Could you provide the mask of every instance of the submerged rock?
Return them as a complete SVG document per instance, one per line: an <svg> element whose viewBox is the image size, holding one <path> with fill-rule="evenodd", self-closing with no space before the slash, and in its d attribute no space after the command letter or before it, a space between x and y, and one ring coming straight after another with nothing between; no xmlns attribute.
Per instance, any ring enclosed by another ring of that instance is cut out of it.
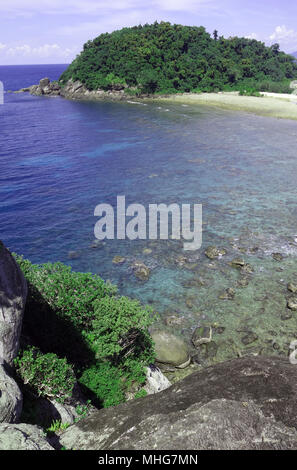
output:
<svg viewBox="0 0 297 470"><path fill-rule="evenodd" d="M192 336L192 342L195 347L199 347L202 344L210 343L212 340L212 329L209 325L209 327L202 327L196 328Z"/></svg>
<svg viewBox="0 0 297 470"><path fill-rule="evenodd" d="M206 249L205 254L208 258L212 260L222 256L227 254L225 253L227 253L225 249L221 248L218 248L214 246L210 246Z"/></svg>
<svg viewBox="0 0 297 470"><path fill-rule="evenodd" d="M148 248L144 248L146 249L143 249L143 253L144 255L148 255L152 253L152 249Z"/></svg>
<svg viewBox="0 0 297 470"><path fill-rule="evenodd" d="M246 263L245 263L244 259L240 258L237 258L233 259L230 263L230 265L237 268L241 268L245 266Z"/></svg>
<svg viewBox="0 0 297 470"><path fill-rule="evenodd" d="M282 261L284 257L283 256L281 253L273 253L272 256L275 261Z"/></svg>
<svg viewBox="0 0 297 470"><path fill-rule="evenodd" d="M241 278L243 279L239 279L237 282L237 286L241 288L247 287L249 284L249 280L246 278Z"/></svg>
<svg viewBox="0 0 297 470"><path fill-rule="evenodd" d="M104 247L105 244L106 243L100 240L95 239L89 246L90 248L95 249L100 249Z"/></svg>
<svg viewBox="0 0 297 470"><path fill-rule="evenodd" d="M288 299L287 306L290 310L296 311L297 309L297 297L290 297L292 298Z"/></svg>
<svg viewBox="0 0 297 470"><path fill-rule="evenodd" d="M149 279L150 275L150 270L143 262L139 261L135 261L132 266L133 272L136 278L142 281L146 281Z"/></svg>
<svg viewBox="0 0 297 470"><path fill-rule="evenodd" d="M68 254L68 259L79 259L80 257L80 253L77 251L72 250L74 251L69 251Z"/></svg>
<svg viewBox="0 0 297 470"><path fill-rule="evenodd" d="M192 309L194 306L193 299L194 298L190 297L185 300L186 306L190 309Z"/></svg>
<svg viewBox="0 0 297 470"><path fill-rule="evenodd" d="M121 264L125 263L126 259L125 257L119 256L118 255L114 257L112 261L113 264Z"/></svg>
<svg viewBox="0 0 297 470"><path fill-rule="evenodd" d="M242 273L251 274L254 272L254 268L248 263L246 263L241 269L241 271Z"/></svg>
<svg viewBox="0 0 297 470"><path fill-rule="evenodd" d="M179 315L169 315L167 316L166 316L164 321L167 326L171 326L180 325L184 322L184 319L183 318L178 316Z"/></svg>
<svg viewBox="0 0 297 470"><path fill-rule="evenodd" d="M152 338L155 344L156 357L156 361L160 363L172 365L179 368L183 368L187 367L190 363L190 357L187 345L186 344L183 339L176 336L170 333L161 330L152 333Z"/></svg>
<svg viewBox="0 0 297 470"><path fill-rule="evenodd" d="M290 282L287 286L288 291L289 291L293 293L297 293L297 284L291 283Z"/></svg>
<svg viewBox="0 0 297 470"><path fill-rule="evenodd" d="M99 410L66 430L60 437L60 444L68 449L95 450L177 450L195 450L212 449L225 450L297 449L297 417L296 413L297 393L296 387L297 377L297 368L285 358L274 357L266 358L260 356L242 358L215 365L194 373L159 394L149 396L110 408Z"/></svg>
<svg viewBox="0 0 297 470"><path fill-rule="evenodd" d="M290 320L293 316L293 315L291 310L286 310L288 311L283 312L281 316L281 320L285 321Z"/></svg>
<svg viewBox="0 0 297 470"><path fill-rule="evenodd" d="M253 343L258 340L258 336L254 333L255 332L249 331L241 340L244 345L248 345Z"/></svg>
<svg viewBox="0 0 297 470"><path fill-rule="evenodd" d="M236 291L232 288L227 288L223 293L219 295L219 299L224 300L234 300Z"/></svg>
<svg viewBox="0 0 297 470"><path fill-rule="evenodd" d="M194 362L205 367L211 364L211 360L217 355L218 350L218 346L214 341L210 341L212 342L201 344L197 349L197 354L195 354L192 358Z"/></svg>

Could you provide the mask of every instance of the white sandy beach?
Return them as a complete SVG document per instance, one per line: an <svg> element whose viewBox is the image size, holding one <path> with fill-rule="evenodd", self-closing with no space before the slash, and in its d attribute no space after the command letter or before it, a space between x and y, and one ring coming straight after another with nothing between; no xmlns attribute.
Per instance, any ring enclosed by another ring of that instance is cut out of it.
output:
<svg viewBox="0 0 297 470"><path fill-rule="evenodd" d="M239 96L239 92L223 92L219 93L204 93L200 94L188 93L174 95L158 98L158 100L193 105L197 104L202 105L216 106L225 109L243 111L276 118L297 120L297 95L271 93L263 92L261 97L243 96Z"/></svg>

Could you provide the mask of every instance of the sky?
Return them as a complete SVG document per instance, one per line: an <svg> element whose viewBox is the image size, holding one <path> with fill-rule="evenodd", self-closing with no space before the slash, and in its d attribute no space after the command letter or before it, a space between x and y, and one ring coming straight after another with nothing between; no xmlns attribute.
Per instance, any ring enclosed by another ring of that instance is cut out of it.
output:
<svg viewBox="0 0 297 470"><path fill-rule="evenodd" d="M235 36L254 38L269 45L278 42L283 50L289 53L297 51L297 2L292 0L100 0L0 0L0 65L45 64L70 63L82 49L84 43L102 33L114 31L123 27L162 21L194 26L204 26L210 34L216 29L224 37Z"/></svg>

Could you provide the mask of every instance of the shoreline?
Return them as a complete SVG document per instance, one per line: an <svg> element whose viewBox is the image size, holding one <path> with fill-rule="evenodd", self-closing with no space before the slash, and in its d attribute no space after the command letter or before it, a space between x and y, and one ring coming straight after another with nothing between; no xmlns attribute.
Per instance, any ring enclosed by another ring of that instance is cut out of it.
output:
<svg viewBox="0 0 297 470"><path fill-rule="evenodd" d="M171 102L176 104L180 104L209 106L213 106L228 110L246 112L267 117L270 117L282 119L297 120L297 95L284 94L266 93L263 92L261 97L245 96L240 96L238 92L222 92L218 93L203 93L201 94L187 93L172 95L165 97L153 97L154 100L162 102Z"/></svg>
<svg viewBox="0 0 297 470"><path fill-rule="evenodd" d="M297 94L282 94L262 92L261 97L247 96L240 96L238 92L201 93L202 94L188 93L180 93L172 95L153 95L133 96L126 94L124 89L116 89L108 91L99 90L91 91L87 90L82 83L69 81L66 85L62 87L56 82L50 83L49 79L45 78L40 81L39 85L34 85L28 88L24 88L13 93L29 92L32 95L54 97L60 96L66 99L84 101L102 101L125 102L134 101L135 103L148 102L164 102L176 104L196 105L205 106L213 106L232 111L246 112L267 117L282 119L297 120Z"/></svg>

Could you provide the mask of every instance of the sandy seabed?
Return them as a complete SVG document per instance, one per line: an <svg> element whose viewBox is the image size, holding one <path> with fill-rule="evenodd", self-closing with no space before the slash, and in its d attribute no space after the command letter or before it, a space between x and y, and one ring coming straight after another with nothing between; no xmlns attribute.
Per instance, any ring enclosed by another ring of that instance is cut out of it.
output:
<svg viewBox="0 0 297 470"><path fill-rule="evenodd" d="M284 94L268 93L263 92L261 97L245 96L239 96L238 92L223 92L219 93L201 93L203 94L186 93L173 95L158 98L158 101L164 101L194 105L194 104L216 106L222 108L247 112L249 112L261 115L284 119L288 119L297 120L297 95Z"/></svg>

